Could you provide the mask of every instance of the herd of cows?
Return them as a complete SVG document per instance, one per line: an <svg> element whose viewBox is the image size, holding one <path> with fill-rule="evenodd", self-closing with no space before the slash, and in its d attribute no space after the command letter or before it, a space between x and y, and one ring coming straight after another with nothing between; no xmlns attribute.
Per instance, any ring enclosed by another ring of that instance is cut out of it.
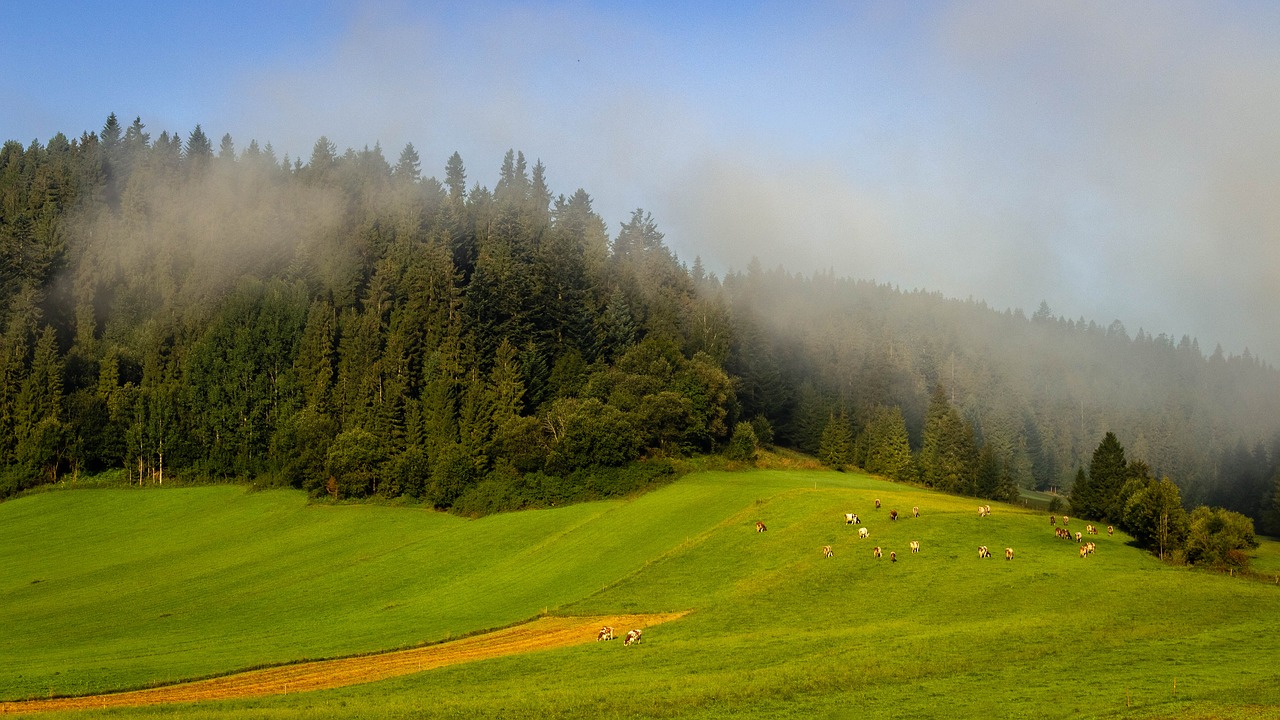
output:
<svg viewBox="0 0 1280 720"><path fill-rule="evenodd" d="M1085 535L1098 535L1098 528L1091 524L1087 524L1084 532L1077 531L1073 534L1069 529L1070 517L1063 514L1060 527L1057 516L1049 515L1049 522L1058 538L1079 543L1079 557L1083 559L1094 553L1096 546L1093 541L1083 542ZM846 526L858 525L858 540L868 539L871 531L863 524L858 514L847 511L844 515ZM639 628L626 633L624 645L628 646L639 642L642 632ZM614 639L614 628L605 625L599 632L597 641L605 641ZM980 505L978 509L979 518L988 517L992 512L991 505ZM820 550L825 559L835 557L832 545L824 545ZM978 558L991 558L991 553L986 544L978 547ZM912 539L909 543L910 553L915 554L920 552L920 542ZM872 550L873 559L881 559L885 553L881 546L875 546ZM767 527L763 521L755 521L755 529L757 533L767 532ZM1006 547L1004 552L1006 561L1011 561L1014 557L1014 548ZM889 510L889 521L898 520L898 510ZM897 563L896 551L888 551L889 562ZM912 507L912 518L920 518L920 507ZM877 511L882 508L881 499L874 499L874 506ZM1114 535L1114 528L1108 525L1106 529L1108 535Z"/></svg>
<svg viewBox="0 0 1280 720"><path fill-rule="evenodd" d="M1095 552L1097 546L1093 541L1083 542L1084 535L1098 535L1098 527L1087 523L1084 533L1077 531L1073 534L1067 528L1071 518L1063 514L1061 527L1057 526L1058 520L1056 516L1050 514L1049 519L1050 525L1055 527L1055 532L1058 538L1079 543L1079 556L1084 559ZM857 513L844 513L845 525L862 525L862 521ZM987 517L993 512L990 504L977 507L979 518ZM978 558L990 558L992 553L986 545L978 546ZM870 530L864 525L858 528L858 540L870 538ZM821 549L822 555L826 558L834 557L834 548L830 545L824 545ZM872 548L872 556L877 559L884 557L885 551L880 545ZM910 553L920 553L920 542L912 539L909 543ZM1014 557L1014 548L1006 547L1004 553L1006 561L1011 561ZM768 529L762 521L756 521L756 532L763 532ZM898 510L889 510L889 521L898 520ZM889 551L888 556L891 562L897 562L897 551ZM912 517L920 518L920 507L912 507ZM881 499L874 499L875 510L881 510ZM1106 528L1108 535L1114 535L1114 528L1110 525Z"/></svg>

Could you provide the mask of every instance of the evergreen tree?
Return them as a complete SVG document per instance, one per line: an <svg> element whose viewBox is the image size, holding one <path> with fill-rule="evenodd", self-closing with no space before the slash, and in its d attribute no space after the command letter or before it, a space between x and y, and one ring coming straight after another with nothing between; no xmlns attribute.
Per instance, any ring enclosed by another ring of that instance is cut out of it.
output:
<svg viewBox="0 0 1280 720"><path fill-rule="evenodd" d="M214 156L211 142L198 123L188 136L184 156L187 165L194 169L199 169L207 165L208 161Z"/></svg>
<svg viewBox="0 0 1280 720"><path fill-rule="evenodd" d="M841 468L851 463L853 458L853 435L851 423L845 414L831 414L822 434L818 455L822 462L832 467Z"/></svg>
<svg viewBox="0 0 1280 720"><path fill-rule="evenodd" d="M951 405L944 387L937 385L929 405L923 432L923 442L918 461L922 480L926 485L937 489L961 494L974 495L976 491L977 453L972 428Z"/></svg>
<svg viewBox="0 0 1280 720"><path fill-rule="evenodd" d="M398 181L408 183L417 182L420 178L420 158L412 143L407 143L401 154L393 171L393 177Z"/></svg>
<svg viewBox="0 0 1280 720"><path fill-rule="evenodd" d="M1107 432L1094 453L1089 468L1088 480L1083 488L1072 487L1071 504L1074 513L1081 517L1098 520L1118 521L1123 509L1118 506L1120 491L1128 477L1128 467L1125 460L1124 451L1113 432Z"/></svg>
<svg viewBox="0 0 1280 720"><path fill-rule="evenodd" d="M860 436L859 446L863 448L860 463L867 472L881 475L900 482L915 480L914 466L904 417L899 407L878 406L870 412L865 426Z"/></svg>

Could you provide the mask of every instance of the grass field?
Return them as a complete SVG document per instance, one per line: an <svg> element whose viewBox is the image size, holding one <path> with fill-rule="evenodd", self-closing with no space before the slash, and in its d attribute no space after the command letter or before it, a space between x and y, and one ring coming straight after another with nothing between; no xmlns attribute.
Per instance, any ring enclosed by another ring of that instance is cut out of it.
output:
<svg viewBox="0 0 1280 720"><path fill-rule="evenodd" d="M991 517L978 519L975 502L855 475L815 471L700 472L639 498L469 520L408 508L311 505L298 493L221 487L174 490L98 490L46 493L0 504L0 699L128 689L264 665L410 646L519 622L543 613L589 615L690 610L690 615L647 631L642 645L595 644L490 660L344 688L250 700L80 712L67 717L305 718L310 717L1280 717L1280 585L1166 566L1116 537L1100 536L1097 555L1081 560L1074 544L1055 539L1043 512L999 504ZM859 512L872 537L859 541L842 519L845 511ZM1258 565L1274 567L1280 553L1270 541L1259 550ZM977 545L989 545L997 557L979 561ZM830 543L836 556L824 560L818 550ZM908 540L920 540L921 554L909 554ZM768 533L754 533L757 518L769 524ZM886 558L873 560L873 545L886 549ZM889 508L905 517L889 523Z"/></svg>

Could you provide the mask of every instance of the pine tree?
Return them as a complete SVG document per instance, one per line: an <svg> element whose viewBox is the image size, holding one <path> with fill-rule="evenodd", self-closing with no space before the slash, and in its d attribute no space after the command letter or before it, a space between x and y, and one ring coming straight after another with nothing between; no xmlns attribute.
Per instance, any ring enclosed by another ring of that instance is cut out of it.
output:
<svg viewBox="0 0 1280 720"><path fill-rule="evenodd" d="M827 423L823 431L818 452L819 459L825 464L839 469L851 463L853 458L853 435L852 426L847 416L842 413L830 415Z"/></svg>
<svg viewBox="0 0 1280 720"><path fill-rule="evenodd" d="M412 143L407 143L403 150L393 171L393 177L398 181L404 183L414 183L420 179L420 158Z"/></svg>
<svg viewBox="0 0 1280 720"><path fill-rule="evenodd" d="M922 446L918 462L923 482L930 487L950 492L971 495L976 494L977 453L972 428L950 404L945 388L938 384L931 399L925 421Z"/></svg>

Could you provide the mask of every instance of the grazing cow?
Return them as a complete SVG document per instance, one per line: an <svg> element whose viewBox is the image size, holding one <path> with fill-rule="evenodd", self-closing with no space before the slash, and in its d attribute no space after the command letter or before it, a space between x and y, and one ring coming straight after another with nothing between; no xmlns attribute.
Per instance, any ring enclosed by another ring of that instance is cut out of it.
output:
<svg viewBox="0 0 1280 720"><path fill-rule="evenodd" d="M913 554L918 553L920 546L918 541L913 540L909 542L910 549Z"/></svg>
<svg viewBox="0 0 1280 720"><path fill-rule="evenodd" d="M1065 515L1062 518L1063 525L1065 526L1069 524L1069 516Z"/></svg>
<svg viewBox="0 0 1280 720"><path fill-rule="evenodd" d="M1005 554L1006 560L1012 560L1014 555L1014 550L1010 547L1005 548Z"/></svg>
<svg viewBox="0 0 1280 720"><path fill-rule="evenodd" d="M914 506L916 507L913 507L913 517L914 517L918 518L920 514L920 510L918 506Z"/></svg>
<svg viewBox="0 0 1280 720"><path fill-rule="evenodd" d="M990 558L990 552L987 546L979 546L978 552L980 558Z"/></svg>
<svg viewBox="0 0 1280 720"><path fill-rule="evenodd" d="M894 521L896 521L898 515L896 510L891 510L890 513L890 519Z"/></svg>
<svg viewBox="0 0 1280 720"><path fill-rule="evenodd" d="M855 524L861 524L860 518L857 514L853 514L852 517L852 523Z"/></svg>
<svg viewBox="0 0 1280 720"><path fill-rule="evenodd" d="M859 528L859 539L866 539L869 535L869 530L865 527L861 527L863 528Z"/></svg>
<svg viewBox="0 0 1280 720"><path fill-rule="evenodd" d="M1087 546L1081 545L1079 549L1079 557L1083 559L1087 556L1088 552L1087 550Z"/></svg>
<svg viewBox="0 0 1280 720"><path fill-rule="evenodd" d="M878 498L874 500L875 507L877 510L881 508L881 502Z"/></svg>
<svg viewBox="0 0 1280 720"><path fill-rule="evenodd" d="M614 639L614 629L610 626L604 626L598 633L597 641L608 641Z"/></svg>
<svg viewBox="0 0 1280 720"><path fill-rule="evenodd" d="M1096 535L1097 531L1096 527L1089 523L1086 527L1086 533L1090 535Z"/></svg>
<svg viewBox="0 0 1280 720"><path fill-rule="evenodd" d="M1055 516L1051 515L1050 518L1050 523L1051 527L1056 525L1056 520Z"/></svg>
<svg viewBox="0 0 1280 720"><path fill-rule="evenodd" d="M767 528L763 522L757 521L755 525L756 529L756 532L763 532L767 531Z"/></svg>
<svg viewBox="0 0 1280 720"><path fill-rule="evenodd" d="M985 506L986 515L987 514L991 514L992 510L991 506L989 504Z"/></svg>
<svg viewBox="0 0 1280 720"><path fill-rule="evenodd" d="M1114 531L1114 530L1113 526L1109 525L1107 527L1107 531L1109 536L1113 535Z"/></svg>
<svg viewBox="0 0 1280 720"><path fill-rule="evenodd" d="M1086 547L1089 554L1091 554L1096 550L1096 545L1092 541L1085 544L1085 548Z"/></svg>
<svg viewBox="0 0 1280 720"><path fill-rule="evenodd" d="M641 640L642 630L638 629L634 629L629 631L624 640L624 646L628 646L634 643L638 643Z"/></svg>
<svg viewBox="0 0 1280 720"><path fill-rule="evenodd" d="M828 545L822 547L822 552L824 557L829 558L833 557L833 553L832 546Z"/></svg>
<svg viewBox="0 0 1280 720"><path fill-rule="evenodd" d="M882 557L882 551L881 547L877 546L873 549L873 557L878 559Z"/></svg>
<svg viewBox="0 0 1280 720"><path fill-rule="evenodd" d="M1081 542L1083 537L1082 533L1078 531L1076 531L1075 536L1075 541L1077 542Z"/></svg>
<svg viewBox="0 0 1280 720"><path fill-rule="evenodd" d="M896 552L892 551L890 553L890 561L896 563Z"/></svg>
<svg viewBox="0 0 1280 720"><path fill-rule="evenodd" d="M848 525L854 524L854 520L855 516L853 513L845 513L845 518L847 526Z"/></svg>

